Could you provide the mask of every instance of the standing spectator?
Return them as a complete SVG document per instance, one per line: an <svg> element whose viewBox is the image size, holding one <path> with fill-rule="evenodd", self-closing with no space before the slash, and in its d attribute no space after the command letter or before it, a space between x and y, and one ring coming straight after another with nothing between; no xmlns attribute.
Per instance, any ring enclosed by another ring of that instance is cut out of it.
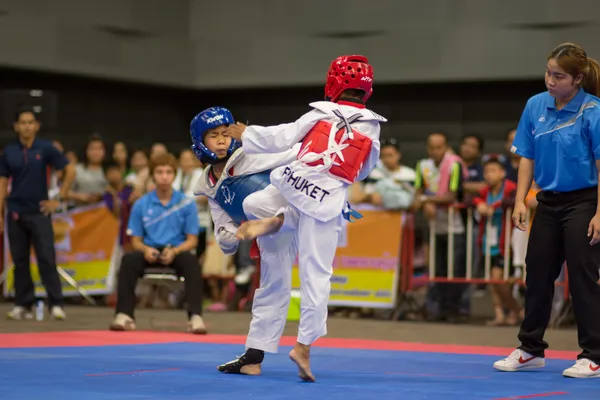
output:
<svg viewBox="0 0 600 400"><path fill-rule="evenodd" d="M58 198L60 193L60 187L62 183L63 171L58 171L50 167L49 169L50 177L49 175L48 193L49 199L54 200ZM57 149L59 152L64 154L64 148L61 142L55 139L52 143L53 147Z"/></svg>
<svg viewBox="0 0 600 400"><path fill-rule="evenodd" d="M106 153L105 145L98 135L93 135L85 146L84 157L81 164L77 164L76 169L77 173L74 186L69 198L79 204L92 204L100 201L107 185L107 182L103 170L103 163L105 159Z"/></svg>
<svg viewBox="0 0 600 400"><path fill-rule="evenodd" d="M503 205L507 202L514 202L516 186L513 182L506 179L504 165L496 158L491 158L484 163L484 172L486 185L480 192L473 202L482 218L479 228L478 243L482 256L481 265L485 262L486 249L489 247L491 275L491 280L503 280L505 268L509 270L509 277L514 276L514 270L510 264L510 260L505 257L504 251L505 229L512 229L512 224L506 226ZM492 299L494 303L495 319L487 324L491 325L517 325L521 308L511 293L511 283L491 284ZM509 310L509 316L505 316L505 309ZM505 265L506 259L509 265ZM488 226L487 220L491 221Z"/></svg>
<svg viewBox="0 0 600 400"><path fill-rule="evenodd" d="M465 203L469 204L474 197L485 187L483 172L483 166L481 162L481 158L484 146L483 140L479 135L473 134L467 134L462 137L459 150L459 155L467 169L468 176L464 184L465 198ZM470 300L472 292L470 285L463 295L461 309L465 314L470 314ZM480 257L480 252L478 246L473 246L472 259L475 260L475 276L481 277L482 267L477 261ZM473 237L469 239L476 243L478 227L480 216L475 212L473 216ZM485 288L485 284L476 287L480 290L475 293L483 293L483 289Z"/></svg>
<svg viewBox="0 0 600 400"><path fill-rule="evenodd" d="M174 268L178 274L185 279L185 291L188 308L188 331L199 334L207 333L202 317L202 282L200 269L196 258L191 251L196 248L199 228L196 203L172 187L177 166L177 162L174 156L168 153L154 157L150 162L150 172L156 184L156 189L142 197L134 204L129 221L128 233L131 237L133 251L124 255L118 276L118 294L115 318L110 327L113 330L135 330L134 316L135 290L138 279L147 267L161 267L166 266Z"/></svg>
<svg viewBox="0 0 600 400"><path fill-rule="evenodd" d="M518 174L518 170L521 156L510 151L513 144L515 137L516 133L516 129L512 129L507 132L505 144L506 155L504 158L504 164L506 172L506 178L511 181L515 183L517 182Z"/></svg>
<svg viewBox="0 0 600 400"><path fill-rule="evenodd" d="M506 172L506 179L511 181L517 183L519 165L521 157L520 155L511 152L511 148L515 139L516 129L513 129L507 132L506 140L505 144L506 154L502 159ZM512 234L512 242L513 246L512 251L513 258L512 259L513 265L516 271L522 271L525 265L525 257L528 239L528 233L519 229L514 226Z"/></svg>
<svg viewBox="0 0 600 400"><path fill-rule="evenodd" d="M483 166L481 163L481 156L483 151L484 143L482 138L475 134L468 134L463 136L460 143L459 155L467 169L468 176L464 184L464 190L466 195L477 195L485 186L483 174Z"/></svg>
<svg viewBox="0 0 600 400"><path fill-rule="evenodd" d="M35 301L35 292L30 270L30 250L33 245L38 263L38 269L48 297L48 305L53 318L63 320L67 317L63 309L62 288L57 270L54 245L54 235L50 214L60 206L59 200L48 200L48 181L47 173L48 167L65 171L59 198L65 198L75 178L75 169L59 151L50 142L36 138L40 124L33 109L25 108L17 112L14 127L19 139L6 146L0 160L0 229L4 229L4 207L8 186L8 179L12 179L10 193L6 202L8 210L8 238L14 267L15 306L8 314L9 318L17 320L32 318L31 308Z"/></svg>
<svg viewBox="0 0 600 400"><path fill-rule="evenodd" d="M129 166L129 152L124 142L119 141L119 142L114 143L112 148L111 155L112 159L117 163L121 172L123 179L130 173Z"/></svg>
<svg viewBox="0 0 600 400"><path fill-rule="evenodd" d="M459 157L452 153L449 148L446 134L439 132L429 134L427 141L427 150L430 158L419 161L417 165L415 186L417 190L413 204L412 209L422 211L428 220L434 222L434 226L436 238L436 259L429 262L435 262L436 277L446 277L448 272L447 268L449 255L447 251L448 243L448 233L453 234L454 248L454 277L464 277L466 264L466 245L465 228L461 215L458 210L453 213L453 218L450 222L448 208L463 199L463 184L466 176L466 172ZM449 283L437 283L433 289L430 300L436 301L435 296L439 294L439 318L454 322L460 319L460 301L465 288L465 284Z"/></svg>
<svg viewBox="0 0 600 400"><path fill-rule="evenodd" d="M115 217L119 219L121 223L120 243L124 248L128 247L130 241L126 233L127 225L132 205L129 201L133 187L124 183L120 166L113 160L106 162L103 167L104 173L108 182L108 185L103 196L104 201L107 207Z"/></svg>

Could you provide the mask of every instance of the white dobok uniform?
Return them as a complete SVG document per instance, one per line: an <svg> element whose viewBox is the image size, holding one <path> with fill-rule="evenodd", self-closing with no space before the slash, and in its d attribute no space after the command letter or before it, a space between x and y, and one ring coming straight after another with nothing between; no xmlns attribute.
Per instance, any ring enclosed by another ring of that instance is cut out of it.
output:
<svg viewBox="0 0 600 400"><path fill-rule="evenodd" d="M379 158L380 122L386 122L384 118L358 104L343 102L337 103L322 101L309 104L313 109L294 122L271 127L249 126L244 130L242 137L242 147L247 154L260 153L274 153L284 151L302 141L302 145L296 160L287 165L274 169L270 176L272 185L259 192L253 194L246 199L245 209L248 216L262 214L252 210L251 204L258 205L270 199L283 198L277 202L288 201L289 205L278 210L277 214L284 214L284 221L280 233L294 231L297 235L299 259L299 272L301 283L301 317L297 342L309 345L326 334L327 309L334 259L342 224L342 215L347 204L348 186L354 182L365 179L376 164Z"/></svg>
<svg viewBox="0 0 600 400"><path fill-rule="evenodd" d="M238 226L248 218L244 212L245 199L250 195L267 187L270 183L270 175L273 168L288 164L296 159L300 146L299 144L288 150L277 154L245 154L242 149L236 150L227 162L221 176L216 182L211 178L210 167L206 169L194 188L194 195L207 195L215 230L215 239L225 254L233 254L237 251L238 241L235 237ZM279 341L285 326L291 290L291 270L297 255L296 236L294 232L283 232L257 238L261 258L260 279L260 288L256 290L252 308L253 317L247 339L246 347L274 353L278 350ZM278 209L287 205L287 201L281 196L262 199L260 204L253 205L253 218L261 218L274 215Z"/></svg>

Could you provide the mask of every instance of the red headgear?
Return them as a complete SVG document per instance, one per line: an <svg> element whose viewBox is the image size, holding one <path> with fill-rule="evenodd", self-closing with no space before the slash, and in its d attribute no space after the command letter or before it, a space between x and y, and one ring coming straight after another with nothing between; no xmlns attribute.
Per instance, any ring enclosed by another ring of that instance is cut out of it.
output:
<svg viewBox="0 0 600 400"><path fill-rule="evenodd" d="M372 66L368 64L368 58L358 55L339 56L332 62L328 72L325 90L325 95L327 99L334 102L338 101L343 91L347 89L355 89L364 91L365 95L362 99L365 103L372 93L373 77L373 70Z"/></svg>

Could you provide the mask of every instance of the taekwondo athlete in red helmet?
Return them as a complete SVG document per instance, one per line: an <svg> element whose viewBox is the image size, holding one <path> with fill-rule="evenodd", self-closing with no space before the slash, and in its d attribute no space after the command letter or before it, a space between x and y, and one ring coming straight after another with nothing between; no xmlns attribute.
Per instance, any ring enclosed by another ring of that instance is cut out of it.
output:
<svg viewBox="0 0 600 400"><path fill-rule="evenodd" d="M250 195L245 202L245 209L279 193L289 202L290 206L280 209L273 217L259 220L251 220L238 229L238 237L248 239L278 231L293 231L297 233L301 287L301 317L296 345L290 353L290 358L297 364L300 377L307 381L314 381L309 362L310 346L320 337L326 334L327 308L333 264L344 213L348 211L347 198L349 185L366 178L379 159L380 141L380 123L387 120L364 107L372 93L373 69L365 56L351 55L339 57L333 61L328 71L325 92L326 101L311 102L312 110L294 122L271 127L235 125L228 126L229 135L242 141L242 147L246 153L274 153L289 149L300 141L302 144L296 160L288 165L274 169L271 175L271 185L262 191Z"/></svg>

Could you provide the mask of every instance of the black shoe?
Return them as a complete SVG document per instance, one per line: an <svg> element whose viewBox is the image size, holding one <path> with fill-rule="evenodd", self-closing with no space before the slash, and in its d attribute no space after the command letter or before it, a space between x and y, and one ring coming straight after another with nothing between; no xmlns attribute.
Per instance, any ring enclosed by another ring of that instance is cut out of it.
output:
<svg viewBox="0 0 600 400"><path fill-rule="evenodd" d="M217 368L220 372L234 374L241 374L241 370L243 366L250 365L261 364L264 358L264 352L260 350L252 349L248 349L244 354L236 359L226 363L218 366Z"/></svg>

